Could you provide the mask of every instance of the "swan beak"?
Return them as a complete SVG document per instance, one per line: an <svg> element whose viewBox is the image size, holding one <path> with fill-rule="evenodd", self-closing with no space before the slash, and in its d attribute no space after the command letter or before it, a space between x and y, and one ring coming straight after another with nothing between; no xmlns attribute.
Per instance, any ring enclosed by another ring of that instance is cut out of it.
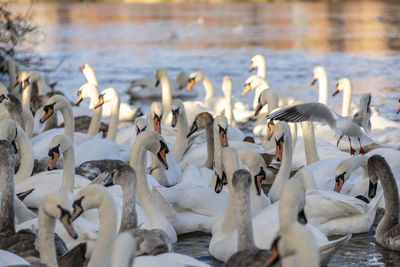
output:
<svg viewBox="0 0 400 267"><path fill-rule="evenodd" d="M271 123L268 123L268 130L267 135L267 139L269 142L272 137L274 132L274 126L273 122L269 122Z"/></svg>
<svg viewBox="0 0 400 267"><path fill-rule="evenodd" d="M219 133L222 147L228 147L228 141L227 137L226 130L220 130Z"/></svg>
<svg viewBox="0 0 400 267"><path fill-rule="evenodd" d="M335 96L339 93L341 92L339 90L337 86L335 90L332 95L333 96Z"/></svg>
<svg viewBox="0 0 400 267"><path fill-rule="evenodd" d="M262 181L263 179L264 181L265 177L266 176L258 175L255 177L256 181L256 185L257 195L260 196L261 194L261 187Z"/></svg>
<svg viewBox="0 0 400 267"><path fill-rule="evenodd" d="M155 87L158 87L160 83L160 81L161 80L157 79L155 85Z"/></svg>
<svg viewBox="0 0 400 267"><path fill-rule="evenodd" d="M48 166L48 170L53 170L57 161L57 160L59 156L59 154L55 152L53 152L50 159Z"/></svg>
<svg viewBox="0 0 400 267"><path fill-rule="evenodd" d="M40 120L41 123L44 123L53 113L54 112L52 107L50 105L47 110L43 115L43 116Z"/></svg>
<svg viewBox="0 0 400 267"><path fill-rule="evenodd" d="M82 93L80 90L78 93L78 98L76 102L75 101L75 105L77 105L78 106L81 102L83 100Z"/></svg>
<svg viewBox="0 0 400 267"><path fill-rule="evenodd" d="M255 116L258 116L259 113L263 107L263 106L259 100L257 106L257 107L255 111Z"/></svg>
<svg viewBox="0 0 400 267"><path fill-rule="evenodd" d="M79 68L81 72L82 71L83 73L84 69L84 66L80 66Z"/></svg>
<svg viewBox="0 0 400 267"><path fill-rule="evenodd" d="M400 106L399 106L396 112L397 114L400 113Z"/></svg>
<svg viewBox="0 0 400 267"><path fill-rule="evenodd" d="M160 118L156 117L154 117L154 130L160 134L161 134L161 122Z"/></svg>
<svg viewBox="0 0 400 267"><path fill-rule="evenodd" d="M189 78L188 84L186 89L189 91L190 91L195 84L195 79L193 78Z"/></svg>
<svg viewBox="0 0 400 267"><path fill-rule="evenodd" d="M283 149L283 145L284 141L282 140L281 142L281 140L277 142L276 147L276 151L275 156L277 161L282 161Z"/></svg>
<svg viewBox="0 0 400 267"><path fill-rule="evenodd" d="M24 81L23 80L21 87L21 92L25 90L29 85L29 80L28 79Z"/></svg>
<svg viewBox="0 0 400 267"><path fill-rule="evenodd" d="M216 181L215 188L215 192L218 194L222 191L223 187L223 182L222 180L217 173L214 172L214 175L216 175Z"/></svg>
<svg viewBox="0 0 400 267"><path fill-rule="evenodd" d="M167 148L165 148L161 149L158 153L158 157L159 159L163 164L166 170L168 170L168 163L166 157L166 153L168 153Z"/></svg>
<svg viewBox="0 0 400 267"><path fill-rule="evenodd" d="M19 153L18 152L18 149L16 143L16 138L14 138L12 142L12 143L14 150L15 154Z"/></svg>
<svg viewBox="0 0 400 267"><path fill-rule="evenodd" d="M69 213L65 213L60 219L60 220L63 225L65 229L68 233L73 239L77 239L78 237L78 235L75 230L72 224L71 217Z"/></svg>
<svg viewBox="0 0 400 267"><path fill-rule="evenodd" d="M241 95L243 96L247 94L250 90L252 90L250 83L246 83L244 86L244 90L243 90Z"/></svg>
<svg viewBox="0 0 400 267"><path fill-rule="evenodd" d="M251 72L255 69L255 67L252 61L248 71Z"/></svg>
<svg viewBox="0 0 400 267"><path fill-rule="evenodd" d="M335 192L340 193L342 187L344 183L344 181L342 177L337 177L334 189Z"/></svg>
<svg viewBox="0 0 400 267"><path fill-rule="evenodd" d="M172 116L173 114L171 125L172 127L176 127L177 122L179 114L179 110L178 109L176 110L172 110Z"/></svg>
<svg viewBox="0 0 400 267"><path fill-rule="evenodd" d="M370 181L369 186L368 192L368 196L371 198L374 198L376 194L377 188L377 183L375 183L375 184Z"/></svg>
<svg viewBox="0 0 400 267"><path fill-rule="evenodd" d="M187 138L189 138L192 134L196 132L198 128L197 123L194 121L191 128L189 133L187 134Z"/></svg>
<svg viewBox="0 0 400 267"><path fill-rule="evenodd" d="M267 260L263 267L267 267L271 266L279 260L279 253L277 247L277 239L273 242L272 249L271 247L272 252L270 256Z"/></svg>
<svg viewBox="0 0 400 267"><path fill-rule="evenodd" d="M96 109L104 104L104 96L103 95L99 95L99 100L97 104L96 104L94 108Z"/></svg>
<svg viewBox="0 0 400 267"><path fill-rule="evenodd" d="M316 83L317 79L318 78L313 78L313 81L312 79L311 85L314 85Z"/></svg>
<svg viewBox="0 0 400 267"><path fill-rule="evenodd" d="M298 214L298 222L304 225L307 224L308 221L304 211L304 207Z"/></svg>

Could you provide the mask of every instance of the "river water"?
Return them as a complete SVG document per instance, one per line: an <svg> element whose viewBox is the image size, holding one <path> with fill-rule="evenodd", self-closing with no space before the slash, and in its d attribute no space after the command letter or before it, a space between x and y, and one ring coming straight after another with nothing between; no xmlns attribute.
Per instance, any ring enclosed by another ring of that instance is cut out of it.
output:
<svg viewBox="0 0 400 267"><path fill-rule="evenodd" d="M75 100L77 90L85 81L78 67L88 62L94 67L101 88L114 87L123 94L123 99L129 99L123 93L132 80L144 76L153 76L158 67L165 67L172 78L181 70L190 72L202 69L209 75L216 85L218 95L222 95L220 88L223 76L228 75L232 78L234 98L250 104L253 96L240 97L247 76L251 57L258 53L265 55L267 62L267 80L272 88L284 94L308 101L317 101L317 88L310 85L313 67L321 65L327 69L330 90L334 90L337 80L342 77L350 77L355 94L353 101L357 106L361 92L373 92L372 104L387 118L397 119L395 112L398 104L400 81L400 4L395 1L326 1L317 2L263 3L224 3L220 4L192 3L144 5L140 4L62 3L34 3L30 10L32 18L41 28L42 34L34 50L46 59L48 69L53 69L47 75L49 80L58 82L56 89L64 91L71 100ZM347 246L340 250L329 265L338 266L392 265L400 260L398 252L389 252L374 243L374 228L368 233L355 235ZM209 235L195 233L181 237L176 249L218 266L208 254ZM12 10L23 13L30 6L24 5L11 5ZM340 103L340 97L329 96L329 103ZM204 95L203 89L198 85L199 96Z"/></svg>

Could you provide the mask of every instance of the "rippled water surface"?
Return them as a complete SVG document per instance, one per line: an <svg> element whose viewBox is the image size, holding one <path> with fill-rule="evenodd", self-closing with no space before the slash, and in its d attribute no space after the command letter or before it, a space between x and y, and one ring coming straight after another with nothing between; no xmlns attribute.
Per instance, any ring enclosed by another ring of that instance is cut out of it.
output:
<svg viewBox="0 0 400 267"><path fill-rule="evenodd" d="M144 76L153 76L158 67L165 67L173 78L181 69L190 72L202 69L209 75L217 86L217 94L223 95L219 89L223 76L230 75L233 81L235 98L250 104L252 96L241 97L240 93L247 76L251 57L257 53L265 54L267 62L267 80L271 87L288 95L309 101L317 100L317 88L310 86L313 68L318 65L326 66L330 88L333 92L337 79L347 76L351 79L355 93L353 101L357 105L360 94L365 91L373 92L373 104L388 118L396 119L395 111L398 103L400 83L400 4L396 2L360 1L328 2L287 3L171 4L143 5L79 3L73 4L34 4L31 8L32 18L43 28L43 37L36 48L37 52L46 58L50 68L54 67L54 71L48 74L50 80L58 82L57 89L65 92L70 99L75 99L77 90L85 80L78 67L86 63L92 64L98 77L100 88L113 87L123 93L133 79ZM369 233L354 235L349 244L341 249L331 263L332 266L396 265L400 260L400 253L388 251L375 244L373 228ZM181 237L175 250L198 257L201 260L218 265L208 254L209 235L195 233ZM25 12L28 5L11 5L13 10ZM205 95L200 85L196 87L200 95ZM342 101L329 96L330 103Z"/></svg>

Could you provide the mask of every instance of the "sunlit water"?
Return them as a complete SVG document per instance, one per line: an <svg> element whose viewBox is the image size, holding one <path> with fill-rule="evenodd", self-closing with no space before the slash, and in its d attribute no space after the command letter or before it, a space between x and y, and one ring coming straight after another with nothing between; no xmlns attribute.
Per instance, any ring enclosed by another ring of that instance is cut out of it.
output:
<svg viewBox="0 0 400 267"><path fill-rule="evenodd" d="M88 62L95 68L100 88L113 87L123 93L133 79L145 76L153 76L158 67L165 67L172 78L181 70L190 72L202 69L210 76L216 86L218 95L222 95L220 88L223 76L229 75L233 81L235 99L251 104L252 95L239 96L247 76L251 57L258 53L265 55L267 62L267 80L272 88L284 94L308 101L317 101L317 88L310 85L313 67L323 65L327 71L330 90L333 91L337 80L342 77L350 77L355 93L353 103L357 105L362 92L373 92L372 105L378 108L381 114L391 119L396 119L395 111L398 104L400 81L400 5L395 2L355 1L330 2L287 3L173 4L145 5L104 4L33 4L31 11L32 17L42 28L43 36L35 50L47 60L46 68L53 69L48 75L49 80L58 82L56 89L64 91L71 100L75 100L77 90L85 81L78 67ZM332 262L332 266L354 265L359 266L399 262L400 256L397 252L388 252L375 244L372 230L368 233L354 236L349 245L342 248ZM209 236L194 234L180 238L177 250L197 257L218 266L208 255L208 244ZM25 12L27 5L12 5L13 10ZM329 97L329 103L340 103L341 97ZM200 97L204 95L204 89L196 84ZM135 103L139 105L149 105L146 103Z"/></svg>

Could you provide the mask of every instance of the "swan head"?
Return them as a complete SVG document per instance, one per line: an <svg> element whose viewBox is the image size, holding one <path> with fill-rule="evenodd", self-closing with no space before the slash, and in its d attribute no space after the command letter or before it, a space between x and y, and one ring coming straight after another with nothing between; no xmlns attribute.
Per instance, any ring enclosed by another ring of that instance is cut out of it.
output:
<svg viewBox="0 0 400 267"><path fill-rule="evenodd" d="M224 147L228 147L227 130L228 132L228 123L227 118L223 115L219 115L215 117L213 125L214 133L214 135L218 135L221 142L221 146Z"/></svg>
<svg viewBox="0 0 400 267"><path fill-rule="evenodd" d="M238 170L237 170L233 173L232 184L233 187L236 192L241 192L248 191L250 187L251 183L251 176L250 172L244 169L240 169Z"/></svg>
<svg viewBox="0 0 400 267"><path fill-rule="evenodd" d="M125 164L114 170L112 180L113 178L113 184L123 186L127 184L134 184L134 187L136 187L136 173L133 169L133 168L126 164Z"/></svg>
<svg viewBox="0 0 400 267"><path fill-rule="evenodd" d="M50 143L50 147L49 150L48 155L50 159L48 166L49 171L50 170L54 169L54 167L60 155L72 147L72 143L69 137L65 135L55 135Z"/></svg>
<svg viewBox="0 0 400 267"><path fill-rule="evenodd" d="M133 145L141 144L139 145L143 146L152 153L157 156L160 161L164 166L167 170L168 168L168 164L167 160L166 155L169 151L168 147L164 139L158 132L152 131L143 131L135 140L135 141Z"/></svg>
<svg viewBox="0 0 400 267"><path fill-rule="evenodd" d="M72 224L71 209L70 202L66 196L62 194L58 193L54 193L45 197L40 206L40 211L50 217L54 219L59 219L63 225L65 229L72 238L77 239L78 236Z"/></svg>
<svg viewBox="0 0 400 267"><path fill-rule="evenodd" d="M360 167L362 167L363 166L355 163L359 162L362 164L363 161L362 158L366 159L367 156L360 155L356 155L356 156L351 157L344 160L339 163L336 169L335 185L334 190L334 191L339 193L340 192L343 185L349 178L354 171Z"/></svg>
<svg viewBox="0 0 400 267"><path fill-rule="evenodd" d="M1 120L0 121L0 140L8 140L11 144L13 147L15 153L18 153L18 150L16 142L17 142L18 132L17 126L14 120L8 119L3 119Z"/></svg>
<svg viewBox="0 0 400 267"><path fill-rule="evenodd" d="M283 146L285 142L290 135L290 130L289 126L286 122L280 121L278 123L274 125L273 134L274 139L276 143L276 151L275 155L278 162L282 160L283 152Z"/></svg>
<svg viewBox="0 0 400 267"><path fill-rule="evenodd" d="M263 55L259 54L258 54L254 56L253 56L251 60L251 63L249 68L249 72L251 72L255 69L259 67L260 67L261 64L264 64L265 66L265 59Z"/></svg>
<svg viewBox="0 0 400 267"><path fill-rule="evenodd" d="M189 74L187 72L183 71L181 71L178 75L176 79L176 81L178 85L178 89L180 90L184 88L188 82L189 76Z"/></svg>
<svg viewBox="0 0 400 267"><path fill-rule="evenodd" d="M266 180L267 176L267 167L264 158L257 152L243 150L239 150L238 153L239 157L249 170L253 178L254 183L256 191L258 196L260 196L262 191L262 181Z"/></svg>
<svg viewBox="0 0 400 267"><path fill-rule="evenodd" d="M232 91L232 81L229 76L224 76L222 84L222 89L225 94L230 94Z"/></svg>
<svg viewBox="0 0 400 267"><path fill-rule="evenodd" d="M159 87L158 86L160 82L163 78L167 78L168 80L168 76L166 70L162 68L158 68L160 69L157 69L156 74L156 82L155 87Z"/></svg>
<svg viewBox="0 0 400 267"><path fill-rule="evenodd" d="M136 125L136 136L137 136L142 132L148 129L148 120L146 118L140 117L142 118L137 118L135 123Z"/></svg>
<svg viewBox="0 0 400 267"><path fill-rule="evenodd" d="M311 84L312 85L313 85L317 82L316 81L322 78L326 78L327 75L326 74L325 68L321 66L318 66L314 68L313 73L313 78Z"/></svg>
<svg viewBox="0 0 400 267"><path fill-rule="evenodd" d="M159 102L153 102L150 107L150 109L148 115L148 120L150 124L150 127L155 131L161 134L161 124L163 113L163 105Z"/></svg>
<svg viewBox="0 0 400 267"><path fill-rule="evenodd" d="M187 89L188 91L191 90L194 85L198 82L202 82L204 80L205 76L204 72L200 71L197 71L190 74L189 77L187 85Z"/></svg>
<svg viewBox="0 0 400 267"><path fill-rule="evenodd" d="M177 121L178 123L178 118L180 114L183 114L184 110L184 106L182 100L178 99L174 99L171 104L172 120L171 125L172 127L176 127Z"/></svg>
<svg viewBox="0 0 400 267"><path fill-rule="evenodd" d="M14 87L15 87L19 84L21 84L21 87L20 92L21 92L26 89L29 85L31 81L30 80L30 73L28 72L23 71L19 73L16 78L16 83L15 81Z"/></svg>
<svg viewBox="0 0 400 267"><path fill-rule="evenodd" d="M266 81L261 77L257 75L253 75L246 79L244 86L244 90L242 92L242 96L246 95L248 92L254 89L262 87L266 89L269 88L269 87Z"/></svg>
<svg viewBox="0 0 400 267"><path fill-rule="evenodd" d="M294 221L289 221L289 224L296 222L296 221L306 225L307 219L304 210L305 205L306 201L305 194L305 187L302 181L295 179L290 179L285 185L282 190L281 195L279 206L279 214L281 225L289 219Z"/></svg>
<svg viewBox="0 0 400 267"><path fill-rule="evenodd" d="M295 256L295 266L319 266L319 250L314 236L309 229L301 225L296 224L292 224L284 227L281 227L272 243L271 248L272 252L270 256L264 266L271 266L279 260L291 256ZM299 240L299 242L293 242L293 240Z"/></svg>
<svg viewBox="0 0 400 267"><path fill-rule="evenodd" d="M255 116L257 116L259 114L263 107L269 103L272 105L273 101L276 101L277 103L278 97L275 91L270 89L266 89L261 92L259 97L257 106L255 112Z"/></svg>
<svg viewBox="0 0 400 267"><path fill-rule="evenodd" d="M83 99L87 98L91 98L94 94L95 97L98 97L98 90L97 86L91 83L84 83L79 89L78 94L77 92L78 97L77 102L76 100L75 105L79 105ZM94 109L94 103L91 102L89 108L90 109Z"/></svg>
<svg viewBox="0 0 400 267"><path fill-rule="evenodd" d="M88 77L92 77L94 74L94 70L90 64L84 64L84 65L79 67L79 69L80 69L87 80L90 81L90 78Z"/></svg>
<svg viewBox="0 0 400 267"><path fill-rule="evenodd" d="M332 96L335 96L342 91L346 90L351 89L351 83L349 79L347 78L340 78L336 85L335 91L333 92Z"/></svg>
<svg viewBox="0 0 400 267"><path fill-rule="evenodd" d="M56 112L60 110L64 109L68 107L72 107L69 101L65 96L61 95L53 95L47 102L45 106L43 108L43 115L41 119L40 120L41 123L44 123L52 115Z"/></svg>
<svg viewBox="0 0 400 267"><path fill-rule="evenodd" d="M94 108L98 108L104 104L112 101L119 100L119 95L117 91L113 88L106 88L108 89L104 89L99 95L98 101Z"/></svg>
<svg viewBox="0 0 400 267"><path fill-rule="evenodd" d="M103 186L97 184L93 184L85 187L78 192L75 196L73 204L73 208L72 221L79 217L84 211L95 208L98 208L102 203L104 196L109 194Z"/></svg>
<svg viewBox="0 0 400 267"><path fill-rule="evenodd" d="M380 155L372 155L368 160L368 172L370 184L369 182L368 196L371 198L374 198L376 194L377 190L378 181L380 176L388 176L392 178L390 179L394 179L394 177L391 169L385 158Z"/></svg>
<svg viewBox="0 0 400 267"><path fill-rule="evenodd" d="M191 127L187 136L187 138L189 137L197 131L199 131L204 129L208 126L212 126L213 125L214 119L212 115L208 112L204 112L197 114L194 119Z"/></svg>

